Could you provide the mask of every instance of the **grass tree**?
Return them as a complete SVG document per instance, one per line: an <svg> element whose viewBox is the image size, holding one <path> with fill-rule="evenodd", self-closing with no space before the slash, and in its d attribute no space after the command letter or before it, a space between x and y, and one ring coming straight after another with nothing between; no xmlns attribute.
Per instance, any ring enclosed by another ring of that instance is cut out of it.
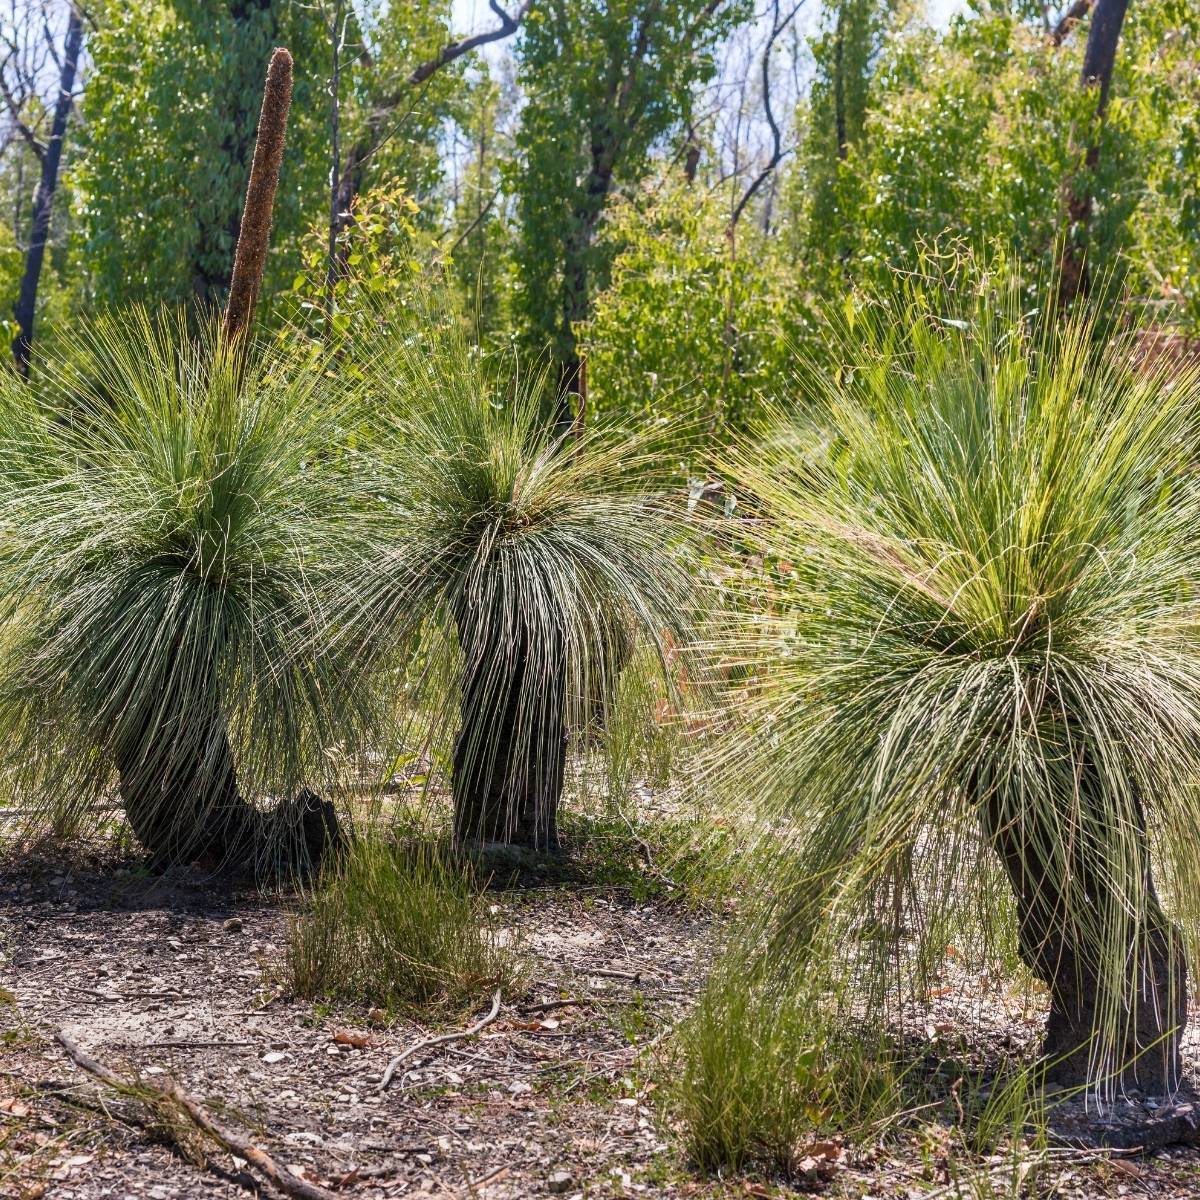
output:
<svg viewBox="0 0 1200 1200"><path fill-rule="evenodd" d="M991 280L970 294L914 283L900 303L851 311L834 348L841 370L804 372L804 417L782 417L763 440L730 452L727 467L762 505L763 522L750 528L770 579L738 637L755 683L740 701L755 736L733 748L727 779L765 801L791 867L778 890L781 935L770 943L809 957L829 952L860 971L882 928L897 954L921 950L922 913L959 904L964 888L1006 878L1015 908L1020 958L1051 994L1042 1054L1050 1079L1107 1091L1129 1083L1161 1095L1180 1081L1180 1036L1186 1021L1186 941L1199 901L1200 751L1200 484L1191 461L1199 432L1200 383L1194 371L1137 370L1123 341L1096 338L1088 320L1043 318L1017 283Z"/></svg>
<svg viewBox="0 0 1200 1200"><path fill-rule="evenodd" d="M320 581L332 579L355 545L356 475L340 452L349 419L343 395L313 364L255 348L252 325L262 278L291 94L291 55L277 48L270 62L227 312L194 332L184 320L137 311L92 321L75 333L75 346L32 389L11 379L0 381L0 591L5 619L0 708L19 790L61 818L79 813L115 780L134 837L160 862L203 857L243 867L290 870L310 866L339 836L335 807L306 786L329 776L325 750L363 727L362 670L351 654L338 661L322 642Z"/></svg>
<svg viewBox="0 0 1200 1200"><path fill-rule="evenodd" d="M79 815L116 780L132 834L160 861L210 857L239 865L300 864L317 856L338 830L332 805L306 788L330 776L326 747L352 740L367 719L357 666L349 654L338 660L321 643L321 584L354 554L355 473L342 467L335 451L345 432L346 411L315 371L293 369L286 357L231 350L217 329L189 337L182 320L134 312L88 325L71 359L59 362L38 396L13 377L0 380L0 581L5 621L0 713L17 790L36 808Z"/></svg>
<svg viewBox="0 0 1200 1200"><path fill-rule="evenodd" d="M667 647L684 640L693 589L675 506L650 442L593 430L566 443L546 422L543 380L497 379L458 333L444 330L433 336L395 334L374 347L368 391L375 411L386 418L380 454L390 530L383 559L359 588L360 616L375 630L388 629L402 641L419 634L429 647L430 679L451 677L456 714L439 712L433 722L457 725L451 764L455 833L460 844L502 843L541 851L559 848L557 816L572 731L582 730L614 690L621 665L636 646L648 646L666 672Z"/></svg>

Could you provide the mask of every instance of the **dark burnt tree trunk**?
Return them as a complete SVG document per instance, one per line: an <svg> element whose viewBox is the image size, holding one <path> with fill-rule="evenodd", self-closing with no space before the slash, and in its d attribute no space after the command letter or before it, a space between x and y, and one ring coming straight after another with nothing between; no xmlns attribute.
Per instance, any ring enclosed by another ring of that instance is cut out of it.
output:
<svg viewBox="0 0 1200 1200"><path fill-rule="evenodd" d="M986 799L983 810L984 834L999 858L1016 898L1020 957L1033 974L1049 987L1051 1003L1042 1049L1047 1081L1063 1087L1131 1084L1154 1096L1174 1090L1180 1079L1180 1039L1187 1020L1187 972L1181 936L1162 910L1153 882L1145 817L1139 800L1131 817L1141 858L1145 900L1142 935L1129 952L1120 1013L1113 1017L1113 979L1101 980L1102 962L1094 931L1107 920L1115 922L1123 899L1111 886L1105 852L1087 826L1113 819L1092 770L1085 762L1078 777L1078 819L1064 809L1049 827L1038 828L1033 810L1007 811L996 793ZM1045 864L1046 847L1056 847L1054 866Z"/></svg>
<svg viewBox="0 0 1200 1200"><path fill-rule="evenodd" d="M1091 221L1094 205L1094 176L1100 160L1100 146L1118 43L1129 0L1095 0L1081 74L1081 85L1085 91L1096 93L1096 107L1085 154L1083 173L1068 185L1067 204L1068 225L1061 269L1061 302L1065 305L1088 292L1090 265L1087 255Z"/></svg>
<svg viewBox="0 0 1200 1200"><path fill-rule="evenodd" d="M537 851L559 850L557 814L563 788L567 741L566 718L567 669L564 639L556 625L556 614L527 614L516 610L505 617L502 604L490 603L461 610L456 621L464 660L460 703L461 723L453 754L454 829L458 844L476 846L499 843Z"/></svg>
<svg viewBox="0 0 1200 1200"><path fill-rule="evenodd" d="M305 788L268 815L243 797L238 789L235 760L221 703L218 674L212 661L185 664L176 656L165 667L158 687L149 691L139 710L128 714L124 733L115 747L115 763L125 813L133 833L157 865L200 860L248 872L303 872L319 864L323 855L340 844L339 826L333 805Z"/></svg>
<svg viewBox="0 0 1200 1200"><path fill-rule="evenodd" d="M29 376L37 298L46 248L50 235L53 206L57 189L65 133L73 104L73 93L83 38L82 14L77 4L71 3L62 57L59 87L48 143L39 150L40 171L33 211L29 244L26 253L24 270L14 311L17 330L12 349L17 368L22 375Z"/></svg>
<svg viewBox="0 0 1200 1200"><path fill-rule="evenodd" d="M220 705L217 672L206 662L194 671L184 668L176 655L163 672L160 684L143 702L141 711L130 713L115 754L120 790L128 821L136 837L155 859L166 862L210 858L225 861L243 860L259 833L259 813L239 795L233 754Z"/></svg>

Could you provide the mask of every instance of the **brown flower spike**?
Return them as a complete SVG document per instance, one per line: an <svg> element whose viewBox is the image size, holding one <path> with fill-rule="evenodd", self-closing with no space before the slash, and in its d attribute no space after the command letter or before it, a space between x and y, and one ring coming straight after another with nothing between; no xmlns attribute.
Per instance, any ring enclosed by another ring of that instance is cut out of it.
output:
<svg viewBox="0 0 1200 1200"><path fill-rule="evenodd" d="M255 149L239 233L223 330L225 342L231 344L245 333L253 319L261 285L284 146L293 85L293 59L287 48L276 48L268 66Z"/></svg>

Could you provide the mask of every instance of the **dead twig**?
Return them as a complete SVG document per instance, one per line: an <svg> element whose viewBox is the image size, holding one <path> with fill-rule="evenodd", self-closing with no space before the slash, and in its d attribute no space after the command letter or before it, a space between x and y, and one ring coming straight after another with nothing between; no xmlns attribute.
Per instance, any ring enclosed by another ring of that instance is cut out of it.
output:
<svg viewBox="0 0 1200 1200"><path fill-rule="evenodd" d="M544 1013L567 1007L587 1007L611 1005L621 1006L630 1003L625 999L609 997L569 997L523 1006L520 1011L524 1015L531 1015Z"/></svg>
<svg viewBox="0 0 1200 1200"><path fill-rule="evenodd" d="M474 1025L464 1031L429 1037L420 1040L392 1059L386 1067L376 1088L376 1092L382 1092L389 1086L396 1070L404 1061L421 1051L435 1046L469 1038L475 1036L496 1019L499 1013L501 1000L501 991L497 988L489 1013Z"/></svg>
<svg viewBox="0 0 1200 1200"><path fill-rule="evenodd" d="M476 1196L480 1190L492 1184L500 1182L508 1177L511 1173L511 1166L503 1166L475 1180L468 1179L465 1191L461 1192L460 1196Z"/></svg>
<svg viewBox="0 0 1200 1200"><path fill-rule="evenodd" d="M82 1050L64 1031L60 1030L54 1037L78 1066L106 1085L126 1095L136 1097L147 1092L169 1101L199 1129L225 1149L241 1158L266 1177L281 1191L300 1200L335 1200L333 1193L304 1179L289 1168L279 1164L266 1152L239 1133L222 1124L198 1101L171 1079L135 1084L123 1078Z"/></svg>

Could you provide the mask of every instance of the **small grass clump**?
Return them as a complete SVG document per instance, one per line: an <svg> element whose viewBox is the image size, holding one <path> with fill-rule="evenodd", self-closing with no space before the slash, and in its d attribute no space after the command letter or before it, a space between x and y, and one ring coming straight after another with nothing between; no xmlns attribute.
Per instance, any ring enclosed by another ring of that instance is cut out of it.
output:
<svg viewBox="0 0 1200 1200"><path fill-rule="evenodd" d="M375 1005L392 1012L415 1009L444 1011L447 1015L465 1010L484 993L499 988L508 993L518 985L521 974L520 956L490 921L472 868L433 843L394 844L364 838L356 843L337 869L329 871L294 924L287 953L287 977L296 996Z"/></svg>
<svg viewBox="0 0 1200 1200"><path fill-rule="evenodd" d="M677 1034L665 1095L691 1161L704 1172L756 1171L808 1177L830 1167L857 1146L876 1147L881 1138L918 1146L930 1172L953 1179L965 1195L1000 1196L1009 1182L1025 1180L1046 1161L1046 1115L1035 1064L1020 1059L993 1064L985 1070L957 1058L919 1055L895 1027L865 1021L851 1009L829 974L816 971L803 981L731 953L719 962L696 1008Z"/></svg>
<svg viewBox="0 0 1200 1200"><path fill-rule="evenodd" d="M904 1109L904 1074L898 1054L885 1037L864 1038L850 1022L838 1021L813 991L790 984L782 987L760 973L739 969L731 959L718 964L691 1017L682 1026L670 1067L673 1081L667 1092L691 1159L704 1171L757 1167L790 1172L812 1140L834 1134L853 1134L874 1128Z"/></svg>

